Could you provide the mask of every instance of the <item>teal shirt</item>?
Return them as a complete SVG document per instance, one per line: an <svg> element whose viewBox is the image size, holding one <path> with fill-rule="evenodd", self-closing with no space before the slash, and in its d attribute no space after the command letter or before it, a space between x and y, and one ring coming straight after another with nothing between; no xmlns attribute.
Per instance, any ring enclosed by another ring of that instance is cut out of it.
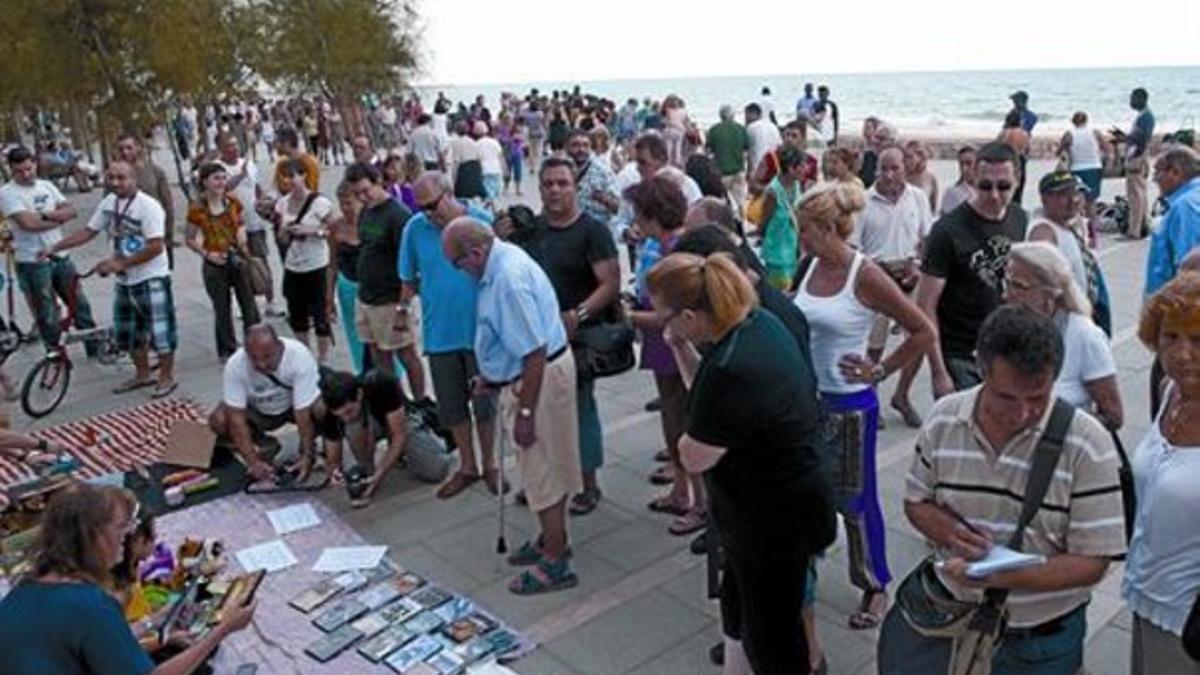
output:
<svg viewBox="0 0 1200 675"><path fill-rule="evenodd" d="M793 222L792 210L801 193L799 183L797 187L795 197L790 199L785 188L776 176L766 188L775 196L775 208L770 219L765 223L761 254L765 266L772 271L794 271L797 259L798 243L798 232Z"/></svg>

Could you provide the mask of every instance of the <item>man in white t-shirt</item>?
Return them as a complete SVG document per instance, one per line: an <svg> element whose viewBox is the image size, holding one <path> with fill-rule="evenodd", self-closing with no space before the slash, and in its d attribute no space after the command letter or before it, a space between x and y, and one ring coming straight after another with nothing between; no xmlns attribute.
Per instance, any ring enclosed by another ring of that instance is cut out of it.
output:
<svg viewBox="0 0 1200 675"><path fill-rule="evenodd" d="M747 168L749 176L753 176L762 159L772 150L782 144L782 138L777 126L763 117L761 107L756 103L751 103L744 108L744 115L749 144L750 162Z"/></svg>
<svg viewBox="0 0 1200 675"><path fill-rule="evenodd" d="M209 417L209 425L214 433L230 442L246 464L249 473L256 480L267 480L273 476L273 467L256 446L266 441L266 433L292 423L296 424L299 437L300 480L306 478L312 466L316 429L312 409L320 397L318 366L310 350L298 341L279 337L269 324L259 324L246 331L244 346L236 351L225 364L223 376L223 399Z"/></svg>
<svg viewBox="0 0 1200 675"><path fill-rule="evenodd" d="M480 159L482 178L488 201L494 201L498 199L502 190L503 176L503 148L495 137L489 134L489 124L481 119L474 122L473 135L476 140L476 147Z"/></svg>
<svg viewBox="0 0 1200 675"><path fill-rule="evenodd" d="M38 260L42 252L62 239L61 226L76 217L77 211L51 182L37 178L37 161L29 149L19 145L8 151L7 157L14 179L0 188L0 213L10 221L17 280L25 296L31 313L34 317L43 342L48 350L59 347L61 328L55 295L65 304L69 301L69 290L76 282L77 272L71 260L65 256L57 256L44 260ZM89 303L81 288L76 287L75 327L82 329L95 327ZM95 354L95 345L88 343L88 355Z"/></svg>
<svg viewBox="0 0 1200 675"><path fill-rule="evenodd" d="M135 376L117 387L113 393L121 393L155 385L154 398L163 398L174 392L177 387L174 377L174 355L178 342L175 312L165 240L165 214L159 202L137 188L135 168L129 161L117 159L110 162L105 176L110 192L102 199L86 227L72 233L43 251L38 258L42 260L52 259L57 253L85 244L104 231L112 242L113 255L97 264L95 270L102 276L115 275L113 322L115 341L120 349L130 352L135 366ZM156 383L149 365L148 352L151 347L158 356L158 377Z"/></svg>
<svg viewBox="0 0 1200 675"><path fill-rule="evenodd" d="M905 180L903 151L892 146L879 155L877 180L866 194L864 209L857 218L851 240L867 256L879 264L904 292L912 296L920 277L919 260L922 244L933 223L928 197L920 188L907 184ZM909 426L919 428L923 422L909 401L909 391L920 366L920 360L914 360L902 370L891 404ZM877 363L882 357L892 322L881 312L876 317L868 342L868 358Z"/></svg>

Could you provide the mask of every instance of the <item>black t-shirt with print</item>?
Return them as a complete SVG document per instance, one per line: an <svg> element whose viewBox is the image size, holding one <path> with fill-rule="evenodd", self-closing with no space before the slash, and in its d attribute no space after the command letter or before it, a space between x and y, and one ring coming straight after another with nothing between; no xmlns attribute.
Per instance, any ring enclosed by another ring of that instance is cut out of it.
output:
<svg viewBox="0 0 1200 675"><path fill-rule="evenodd" d="M729 545L748 553L818 552L834 541L836 526L828 468L822 451L821 410L814 378L808 374L795 336L770 312L758 309L705 353L688 396L686 434L699 441L728 449L726 453L706 475L713 512L720 532Z"/></svg>
<svg viewBox="0 0 1200 675"><path fill-rule="evenodd" d="M562 311L575 308L595 291L599 284L592 267L597 262L616 258L617 251L608 227L583 213L568 227L556 228L549 226L543 217L536 218L536 229L523 245L526 251L545 271L553 286Z"/></svg>
<svg viewBox="0 0 1200 675"><path fill-rule="evenodd" d="M937 309L937 317L942 351L945 357L970 358L974 352L979 329L985 319L1001 302L1003 277L1011 244L1024 240L1028 218L1024 210L1011 203L1003 219L996 221L984 218L968 203L963 203L936 221L924 243L922 272L946 281Z"/></svg>

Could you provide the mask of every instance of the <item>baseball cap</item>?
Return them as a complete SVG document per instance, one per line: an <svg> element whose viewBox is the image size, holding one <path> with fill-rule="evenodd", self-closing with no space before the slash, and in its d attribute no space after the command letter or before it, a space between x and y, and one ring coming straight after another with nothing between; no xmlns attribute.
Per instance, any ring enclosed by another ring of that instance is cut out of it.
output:
<svg viewBox="0 0 1200 675"><path fill-rule="evenodd" d="M1045 175L1039 182L1039 192L1043 194L1050 193L1080 190L1085 186L1071 173L1066 171L1056 171Z"/></svg>
<svg viewBox="0 0 1200 675"><path fill-rule="evenodd" d="M1029 96L1024 90L1019 90L1010 95L1010 100L1028 100Z"/></svg>

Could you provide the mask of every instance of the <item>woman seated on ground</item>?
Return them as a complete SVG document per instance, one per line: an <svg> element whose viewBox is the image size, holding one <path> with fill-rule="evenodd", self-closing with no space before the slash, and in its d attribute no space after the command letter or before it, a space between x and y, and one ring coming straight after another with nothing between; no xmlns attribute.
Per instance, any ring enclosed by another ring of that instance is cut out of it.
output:
<svg viewBox="0 0 1200 675"><path fill-rule="evenodd" d="M1093 413L1109 429L1119 429L1123 423L1123 408L1116 376L1116 365L1108 339L1103 332L1091 319L1091 306L1083 292L1076 284L1069 264L1058 248L1047 242L1026 242L1012 245L1005 275L1004 299L1007 303L1019 305L1053 319L1063 335L1065 350L1063 363L1054 388L1055 395L1073 405Z"/></svg>
<svg viewBox="0 0 1200 675"><path fill-rule="evenodd" d="M255 603L227 611L222 622L178 655L157 666L139 644L114 597L106 589L110 582L109 570L123 557L123 541L137 525L136 501L123 489L81 484L54 495L45 514L36 547L33 569L0 602L0 647L6 675L85 674L140 675L183 675L197 669L225 637L248 626L255 612Z"/></svg>
<svg viewBox="0 0 1200 675"><path fill-rule="evenodd" d="M425 482L438 483L446 478L450 467L449 457L442 449L423 443L412 443L407 414L407 399L395 375L387 370L373 368L359 377L347 372L323 370L320 381L321 398L313 410L325 439L327 456L338 467L341 463L343 439L348 440L357 465L346 476L352 507L365 507L377 492L385 477L404 457L409 468L416 477ZM380 466L376 470L375 453L377 442L386 439L388 445Z"/></svg>
<svg viewBox="0 0 1200 675"><path fill-rule="evenodd" d="M1200 479L1200 372L1195 365L1200 362L1200 272L1182 272L1146 302L1138 328L1138 338L1157 356L1165 373L1162 408L1132 458L1138 506L1126 564L1122 593L1133 613L1132 675L1199 675L1200 663L1185 654L1181 638L1200 589L1200 526L1195 517L1198 504L1196 486Z"/></svg>

